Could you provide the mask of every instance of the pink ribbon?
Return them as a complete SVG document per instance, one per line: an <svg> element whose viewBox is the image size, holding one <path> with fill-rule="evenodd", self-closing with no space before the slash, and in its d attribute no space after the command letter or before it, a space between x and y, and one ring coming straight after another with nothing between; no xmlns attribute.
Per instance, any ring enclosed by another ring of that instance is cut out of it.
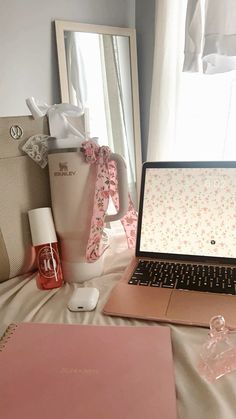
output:
<svg viewBox="0 0 236 419"><path fill-rule="evenodd" d="M102 237L105 221L105 214L106 214L109 202L109 198L111 197L117 211L119 208L119 204L118 185L116 165L114 161L109 161L109 157L111 153L110 147L104 146L99 146L94 140L88 140L84 142L83 141L81 150L84 152L86 162L90 164L97 164L97 175L94 199L93 212L91 222L90 233L86 251L86 260L89 262L94 262L101 256L108 246L102 243ZM129 249L135 247L137 220L137 213L129 196L129 202L127 214L121 219L121 222L125 231Z"/></svg>

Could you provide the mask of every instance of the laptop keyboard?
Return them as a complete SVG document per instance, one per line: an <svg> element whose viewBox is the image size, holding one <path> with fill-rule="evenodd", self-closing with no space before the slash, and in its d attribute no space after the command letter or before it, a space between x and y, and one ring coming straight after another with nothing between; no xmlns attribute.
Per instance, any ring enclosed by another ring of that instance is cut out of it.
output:
<svg viewBox="0 0 236 419"><path fill-rule="evenodd" d="M137 267L128 283L134 285L157 287L196 291L229 294L236 295L236 268L210 265L204 265L156 261L140 260Z"/></svg>

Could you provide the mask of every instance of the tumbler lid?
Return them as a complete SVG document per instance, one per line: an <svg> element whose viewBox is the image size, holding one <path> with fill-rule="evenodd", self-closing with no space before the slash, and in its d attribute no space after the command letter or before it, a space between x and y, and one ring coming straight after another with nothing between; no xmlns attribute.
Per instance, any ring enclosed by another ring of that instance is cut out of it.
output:
<svg viewBox="0 0 236 419"><path fill-rule="evenodd" d="M43 207L45 208L41 208L33 209L28 211L29 220L33 245L36 246L49 243L53 243L57 242L57 238L54 225L51 208L47 207Z"/></svg>

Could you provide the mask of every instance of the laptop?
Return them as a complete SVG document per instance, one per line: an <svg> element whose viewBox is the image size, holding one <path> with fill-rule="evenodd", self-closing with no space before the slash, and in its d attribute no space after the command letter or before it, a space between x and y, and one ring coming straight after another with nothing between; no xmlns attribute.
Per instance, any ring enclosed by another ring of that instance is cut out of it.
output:
<svg viewBox="0 0 236 419"><path fill-rule="evenodd" d="M105 314L109 315L190 325L209 326L209 320L216 315L223 315L228 326L236 328L236 162L227 162L147 162L143 164L135 256L119 282L113 289L103 310Z"/></svg>

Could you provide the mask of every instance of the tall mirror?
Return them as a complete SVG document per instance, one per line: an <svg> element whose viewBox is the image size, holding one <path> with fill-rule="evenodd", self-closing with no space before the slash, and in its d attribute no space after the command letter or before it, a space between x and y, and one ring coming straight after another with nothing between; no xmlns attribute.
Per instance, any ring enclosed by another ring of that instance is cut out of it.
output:
<svg viewBox="0 0 236 419"><path fill-rule="evenodd" d="M142 161L141 154L140 123L138 87L136 39L135 29L85 24L67 21L55 21L60 83L61 89L61 101L81 107L84 111L85 116L86 134L91 137L98 137L99 145L108 145L112 151L120 154L125 158L127 165L129 186L132 198L137 205L137 199L140 181L141 165Z"/></svg>

